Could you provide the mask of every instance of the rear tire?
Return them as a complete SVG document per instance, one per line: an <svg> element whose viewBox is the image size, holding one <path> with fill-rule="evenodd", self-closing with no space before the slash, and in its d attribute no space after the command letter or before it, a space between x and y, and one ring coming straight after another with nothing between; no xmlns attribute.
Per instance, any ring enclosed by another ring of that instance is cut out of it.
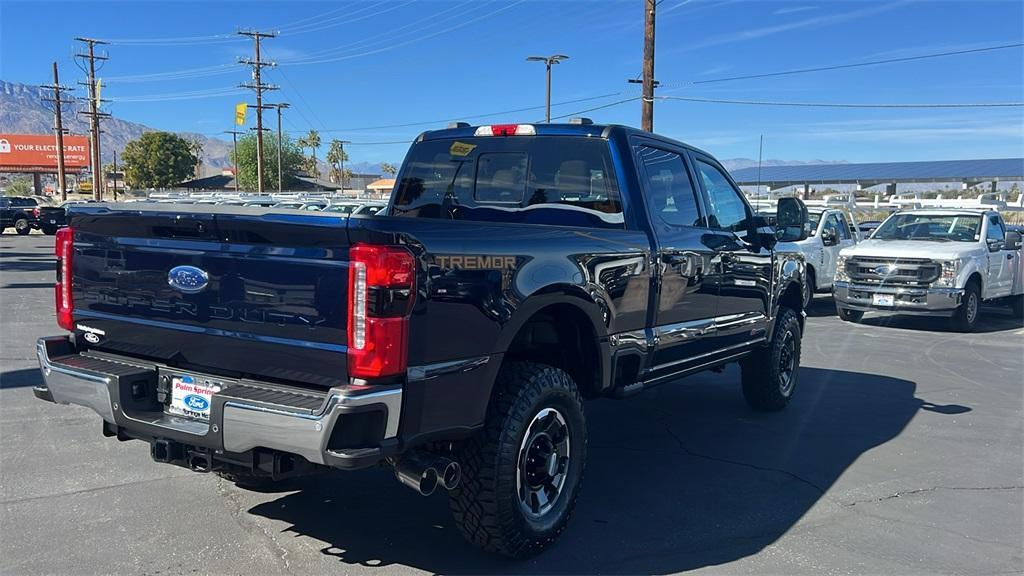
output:
<svg viewBox="0 0 1024 576"><path fill-rule="evenodd" d="M1011 296L1009 304L1015 318L1019 320L1024 316L1024 295Z"/></svg>
<svg viewBox="0 0 1024 576"><path fill-rule="evenodd" d="M780 308L773 332L771 341L741 361L741 373L743 394L746 401L752 408L763 411L778 411L784 409L790 401L798 383L801 346L801 330L797 313L788 308Z"/></svg>
<svg viewBox="0 0 1024 576"><path fill-rule="evenodd" d="M959 332L971 332L975 328L980 309L980 290L977 282L968 282L960 305L956 310L954 314L950 319L950 324L952 329Z"/></svg>
<svg viewBox="0 0 1024 576"><path fill-rule="evenodd" d="M455 456L462 466L462 481L450 494L450 507L459 530L468 541L487 551L514 558L524 558L535 555L556 540L569 521L579 493L585 465L587 436L581 396L572 378L559 368L531 362L511 362L501 368L483 429L456 449Z"/></svg>
<svg viewBox="0 0 1024 576"><path fill-rule="evenodd" d="M844 321L856 323L860 322L863 318L865 312L856 310L841 308L837 308L837 312L840 319Z"/></svg>
<svg viewBox="0 0 1024 576"><path fill-rule="evenodd" d="M18 235L26 235L31 232L31 228L30 224L28 220L24 218L20 218L14 221L14 226L15 230Z"/></svg>

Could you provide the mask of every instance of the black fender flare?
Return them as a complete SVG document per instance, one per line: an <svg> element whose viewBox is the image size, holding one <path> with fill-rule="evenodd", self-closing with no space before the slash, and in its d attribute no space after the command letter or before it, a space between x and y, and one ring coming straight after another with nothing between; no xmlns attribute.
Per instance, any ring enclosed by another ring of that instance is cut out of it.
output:
<svg viewBox="0 0 1024 576"><path fill-rule="evenodd" d="M518 307L511 317L503 326L496 342L494 354L503 354L507 352L520 330L539 312L548 307L555 305L569 305L589 319L591 329L595 335L600 361L598 380L598 392L608 391L611 384L611 354L608 340L609 336L602 307L586 292L578 286L554 285L530 296Z"/></svg>

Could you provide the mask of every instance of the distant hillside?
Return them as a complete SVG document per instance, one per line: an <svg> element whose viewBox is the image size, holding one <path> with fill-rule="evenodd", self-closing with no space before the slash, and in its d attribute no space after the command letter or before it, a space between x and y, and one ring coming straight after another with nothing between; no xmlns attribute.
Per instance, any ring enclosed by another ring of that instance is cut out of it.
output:
<svg viewBox="0 0 1024 576"><path fill-rule="evenodd" d="M806 165L829 164L847 164L845 160L838 161L816 160L802 161L770 159L766 159L761 162L762 167L779 166ZM736 170L758 166L758 162L756 159L740 158L722 160L723 166L731 172Z"/></svg>
<svg viewBox="0 0 1024 576"><path fill-rule="evenodd" d="M0 132L47 134L53 132L53 113L43 105L43 92L37 87L0 80ZM157 131L157 129L120 119L115 116L102 122L101 148L103 164L112 161L114 152L121 154L127 142L138 138L145 132ZM204 172L217 172L231 165L229 157L232 143L192 133L178 133L187 138L198 137L203 143L203 160ZM85 135L89 132L86 118L76 113L87 108L85 101L78 101L68 106L63 117L64 125L71 133Z"/></svg>

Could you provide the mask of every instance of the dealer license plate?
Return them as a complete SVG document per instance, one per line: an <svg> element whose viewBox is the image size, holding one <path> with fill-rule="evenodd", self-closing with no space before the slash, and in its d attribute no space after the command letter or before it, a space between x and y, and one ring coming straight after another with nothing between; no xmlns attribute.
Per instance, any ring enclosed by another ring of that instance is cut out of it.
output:
<svg viewBox="0 0 1024 576"><path fill-rule="evenodd" d="M221 388L219 384L214 383L191 376L184 375L173 377L171 383L171 401L167 411L170 413L202 420L209 420L210 411L213 394L220 392Z"/></svg>
<svg viewBox="0 0 1024 576"><path fill-rule="evenodd" d="M873 305L878 306L894 306L894 295L890 294L873 294L872 301Z"/></svg>

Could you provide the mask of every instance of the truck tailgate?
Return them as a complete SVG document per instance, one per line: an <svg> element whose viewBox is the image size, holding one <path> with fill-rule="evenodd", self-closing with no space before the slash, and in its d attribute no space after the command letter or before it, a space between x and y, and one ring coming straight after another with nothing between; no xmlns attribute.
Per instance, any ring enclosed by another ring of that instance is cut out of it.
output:
<svg viewBox="0 0 1024 576"><path fill-rule="evenodd" d="M338 216L237 207L205 206L198 208L149 204L122 204L74 209L68 217L75 234L73 269L74 320L81 345L165 363L175 367L225 375L331 386L346 380L345 339L348 241L346 219Z"/></svg>

